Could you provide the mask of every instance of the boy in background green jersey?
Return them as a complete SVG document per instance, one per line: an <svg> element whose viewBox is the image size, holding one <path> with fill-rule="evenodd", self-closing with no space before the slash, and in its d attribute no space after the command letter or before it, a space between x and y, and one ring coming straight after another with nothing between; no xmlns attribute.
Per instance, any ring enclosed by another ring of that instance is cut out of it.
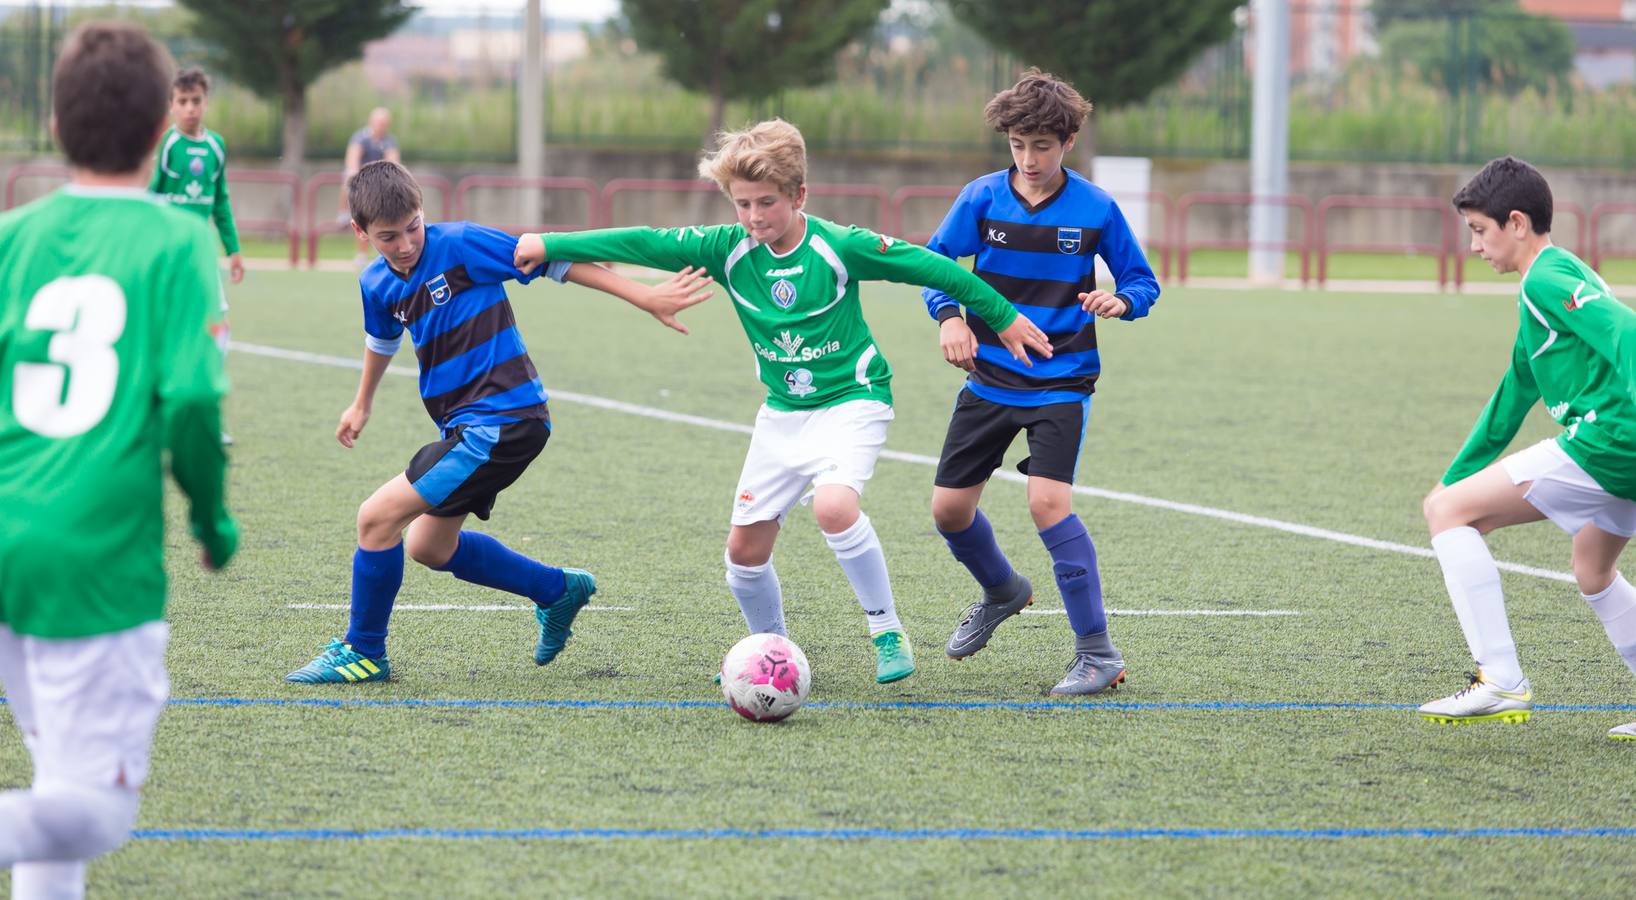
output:
<svg viewBox="0 0 1636 900"><path fill-rule="evenodd" d="M1437 723L1458 724L1481 721L1524 722L1530 717L1533 691L1522 671L1506 617L1499 573L1482 535L1498 528L1548 519L1572 536L1573 572L1583 598L1596 613L1615 648L1636 673L1636 590L1616 569L1617 558L1636 529L1636 314L1613 296L1603 279L1580 259L1550 242L1553 200L1546 179L1529 164L1507 156L1490 162L1452 198L1472 233L1471 248L1498 272L1522 272L1518 304L1519 325L1507 370L1465 444L1424 503L1424 513L1456 615L1478 669L1464 689L1419 707L1420 715ZM1536 402L1564 429L1556 436L1495 461L1513 439ZM1636 723L1613 728L1609 738L1636 740Z"/></svg>
<svg viewBox="0 0 1636 900"><path fill-rule="evenodd" d="M1049 358L1046 336L989 286L948 259L917 246L853 226L839 226L802 212L807 193L805 146L799 131L787 122L774 120L720 136L719 150L700 161L700 176L717 182L737 209L737 224L670 229L630 228L521 237L515 264L525 272L546 261L625 262L672 270L700 266L727 290L754 352L758 375L767 390L736 491L726 554L727 582L752 633L786 633L780 585L770 559L783 518L805 495L867 618L880 684L903 679L915 671L911 649L897 613L881 545L859 499L883 446L891 418L890 368L873 341L859 301L858 282L873 280L935 286L982 313L1013 357L1026 361L1028 348Z"/></svg>
<svg viewBox="0 0 1636 900"><path fill-rule="evenodd" d="M222 292L210 235L202 220L171 208L144 189L146 162L163 127L172 65L165 50L134 25L93 23L77 28L67 39L54 70L52 128L73 171L70 185L0 217L0 509L0 684L34 761L32 786L0 793L0 867L11 867L15 897L76 897L84 894L85 861L120 846L134 824L155 726L167 698L163 489L164 460L190 503L190 522L208 569L224 566L237 546L237 529L224 504L225 458L219 443L222 362L207 329Z"/></svg>
<svg viewBox="0 0 1636 900"><path fill-rule="evenodd" d="M170 108L173 123L160 140L156 166L148 188L176 205L214 223L229 262L230 283L237 284L245 277L240 244L231 208L226 174L227 162L226 141L203 125L208 102L209 78L204 72L195 67L179 71L174 80Z"/></svg>

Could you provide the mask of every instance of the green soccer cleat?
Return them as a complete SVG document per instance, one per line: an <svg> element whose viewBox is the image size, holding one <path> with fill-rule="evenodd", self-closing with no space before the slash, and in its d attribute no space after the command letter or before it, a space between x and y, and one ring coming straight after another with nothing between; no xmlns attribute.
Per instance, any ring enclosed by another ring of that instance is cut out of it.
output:
<svg viewBox="0 0 1636 900"><path fill-rule="evenodd" d="M915 671L912 651L906 634L901 630L889 630L873 636L870 640L876 651L877 661L876 682L882 684L892 683L908 677Z"/></svg>
<svg viewBox="0 0 1636 900"><path fill-rule="evenodd" d="M390 678L390 664L385 656L374 658L363 655L341 640L336 640L326 646L323 652L306 665L286 675L286 682L307 684L385 681Z"/></svg>
<svg viewBox="0 0 1636 900"><path fill-rule="evenodd" d="M542 666L552 662L564 648L572 632L570 627L578 613L596 592L595 577L582 569L564 568L565 587L563 596L549 606L536 608L536 618L541 628L534 653L535 664Z"/></svg>

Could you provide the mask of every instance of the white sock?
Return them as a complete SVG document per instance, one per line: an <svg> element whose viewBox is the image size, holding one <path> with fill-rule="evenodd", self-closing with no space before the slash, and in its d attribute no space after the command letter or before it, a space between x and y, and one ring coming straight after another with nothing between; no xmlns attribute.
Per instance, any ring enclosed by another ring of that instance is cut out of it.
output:
<svg viewBox="0 0 1636 900"><path fill-rule="evenodd" d="M774 633L787 636L783 611L780 583L770 560L759 566L740 566L726 558L726 581L739 606L751 633Z"/></svg>
<svg viewBox="0 0 1636 900"><path fill-rule="evenodd" d="M1476 528L1462 526L1445 531L1433 537L1431 543L1443 571L1446 585L1469 650L1486 678L1503 689L1514 689L1524 680L1506 616L1500 576L1489 549Z"/></svg>
<svg viewBox="0 0 1636 900"><path fill-rule="evenodd" d="M132 790L115 787L92 788L54 784L0 794L0 855L0 867L35 862L80 862L111 851L124 842L135 822L140 796Z"/></svg>
<svg viewBox="0 0 1636 900"><path fill-rule="evenodd" d="M36 862L15 864L12 869L12 895L15 900L80 900L84 899L87 866L84 861L72 862Z"/></svg>
<svg viewBox="0 0 1636 900"><path fill-rule="evenodd" d="M837 534L825 533L825 537L853 588L866 615L872 636L888 630L902 630L902 625L896 613L892 591L881 545L868 516L861 513L856 522L845 531Z"/></svg>
<svg viewBox="0 0 1636 900"><path fill-rule="evenodd" d="M1619 573L1612 584L1601 593L1594 595L1582 595L1601 621L1608 637L1631 671L1636 674L1636 589Z"/></svg>

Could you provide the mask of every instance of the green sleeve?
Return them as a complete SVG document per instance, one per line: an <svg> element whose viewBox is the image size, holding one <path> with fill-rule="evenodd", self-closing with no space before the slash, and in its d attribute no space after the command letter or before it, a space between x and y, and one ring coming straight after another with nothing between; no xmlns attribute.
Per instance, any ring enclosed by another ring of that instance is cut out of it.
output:
<svg viewBox="0 0 1636 900"><path fill-rule="evenodd" d="M218 134L217 139L221 144L223 156L222 161L222 169L218 181L212 216L226 254L230 255L240 253L240 243L230 204L226 162L226 150L225 143Z"/></svg>
<svg viewBox="0 0 1636 900"><path fill-rule="evenodd" d="M841 238L839 250L846 268L859 280L880 280L932 288L943 292L977 314L997 332L1009 327L1018 316L1017 310L1003 295L952 260L921 246L852 226Z"/></svg>
<svg viewBox="0 0 1636 900"><path fill-rule="evenodd" d="M221 444L220 400L227 390L221 355L207 328L212 312L219 307L221 288L215 253L207 231L197 219L191 219L182 251L173 258L165 307L158 316L158 395L171 471L190 504L189 518L194 536L204 545L215 565L225 564L237 547L238 531L225 502L226 457Z"/></svg>
<svg viewBox="0 0 1636 900"><path fill-rule="evenodd" d="M642 265L674 272L689 266L703 267L716 274L722 270L733 226L689 227L674 229L659 229L644 227L617 228L541 235L547 261L614 262Z"/></svg>
<svg viewBox="0 0 1636 900"><path fill-rule="evenodd" d="M148 187L150 193L160 193L163 183L163 173L162 162L156 156L156 159Z"/></svg>
<svg viewBox="0 0 1636 900"><path fill-rule="evenodd" d="M1614 297L1601 277L1587 268L1582 270L1560 254L1554 254L1551 258L1537 262L1523 281L1523 292L1531 307L1551 329L1573 335L1583 341L1597 354L1612 363L1618 371L1628 377L1636 372L1636 333L1632 329L1631 310Z"/></svg>
<svg viewBox="0 0 1636 900"><path fill-rule="evenodd" d="M1512 362L1465 443L1442 477L1442 484L1449 485L1478 472L1498 458L1519 431L1530 409L1541 397L1529 367L1520 333L1513 350Z"/></svg>

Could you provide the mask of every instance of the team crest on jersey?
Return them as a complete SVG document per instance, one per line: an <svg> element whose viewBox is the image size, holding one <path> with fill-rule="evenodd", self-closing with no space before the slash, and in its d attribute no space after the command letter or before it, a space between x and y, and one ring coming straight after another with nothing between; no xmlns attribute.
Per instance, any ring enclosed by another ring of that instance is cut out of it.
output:
<svg viewBox="0 0 1636 900"><path fill-rule="evenodd" d="M816 391L813 385L813 376L811 372L803 367L785 372L784 380L789 391L795 397L803 397Z"/></svg>
<svg viewBox="0 0 1636 900"><path fill-rule="evenodd" d="M1082 243L1082 230L1079 228L1059 227L1057 231L1057 240L1059 251L1065 254L1077 254L1080 250Z"/></svg>
<svg viewBox="0 0 1636 900"><path fill-rule="evenodd" d="M775 304L781 309L787 310L793 306L797 298L797 291L795 285L787 279L781 279L772 286L770 293Z"/></svg>
<svg viewBox="0 0 1636 900"><path fill-rule="evenodd" d="M426 283L426 287L431 297L434 306L441 306L448 302L453 294L447 282L445 275L440 274Z"/></svg>
<svg viewBox="0 0 1636 900"><path fill-rule="evenodd" d="M188 161L189 172L195 176L203 176L205 168L202 158L194 157Z"/></svg>

